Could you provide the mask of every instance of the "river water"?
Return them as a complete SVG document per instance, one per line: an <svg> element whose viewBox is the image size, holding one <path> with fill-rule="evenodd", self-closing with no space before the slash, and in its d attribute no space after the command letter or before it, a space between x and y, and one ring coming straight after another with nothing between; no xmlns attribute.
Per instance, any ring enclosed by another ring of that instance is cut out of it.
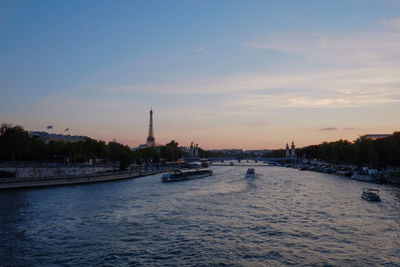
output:
<svg viewBox="0 0 400 267"><path fill-rule="evenodd" d="M49 265L80 266L135 266L139 265L158 266L174 265L191 266L229 265L246 266L285 265L350 265L355 266L377 265L400 266L400 189L389 185L368 184L338 176L278 167L255 167L258 178L245 179L246 166L227 166L223 167L212 167L214 175L210 177L172 183L160 183L160 175L104 183L34 189L0 191L0 265L37 266ZM372 187L380 189L381 203L372 203L361 199L362 187Z"/></svg>

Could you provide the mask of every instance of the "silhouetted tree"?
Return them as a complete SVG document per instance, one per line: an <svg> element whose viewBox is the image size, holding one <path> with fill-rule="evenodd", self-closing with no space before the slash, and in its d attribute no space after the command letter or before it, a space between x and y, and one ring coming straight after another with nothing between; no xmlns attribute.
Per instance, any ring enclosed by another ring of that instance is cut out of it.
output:
<svg viewBox="0 0 400 267"><path fill-rule="evenodd" d="M10 124L3 123L0 128L0 158L3 160L10 160L14 161L17 160L23 160L29 157L29 153L31 149L31 139L28 132L24 130L21 126L14 126L14 127Z"/></svg>

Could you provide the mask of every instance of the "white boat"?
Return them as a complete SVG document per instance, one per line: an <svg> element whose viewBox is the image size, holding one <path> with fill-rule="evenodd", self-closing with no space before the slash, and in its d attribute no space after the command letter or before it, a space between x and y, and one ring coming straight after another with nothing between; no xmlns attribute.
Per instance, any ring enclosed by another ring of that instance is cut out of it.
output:
<svg viewBox="0 0 400 267"><path fill-rule="evenodd" d="M256 175L254 168L248 168L247 172L246 173L246 178L254 178Z"/></svg>
<svg viewBox="0 0 400 267"><path fill-rule="evenodd" d="M379 190L378 189L368 188L364 188L363 191L361 198L362 198L368 201L373 201L377 202L381 201L380 196L378 194Z"/></svg>
<svg viewBox="0 0 400 267"><path fill-rule="evenodd" d="M379 172L378 170L373 169L369 169L365 167L364 167L362 171L357 171L353 173L352 177L353 179L368 182L373 182L378 183L376 182L381 182L383 177Z"/></svg>
<svg viewBox="0 0 400 267"><path fill-rule="evenodd" d="M178 181L187 180L205 177L207 176L211 176L213 174L211 170L209 169L196 169L180 170L181 169L168 173L162 175L161 180L163 182L171 182Z"/></svg>

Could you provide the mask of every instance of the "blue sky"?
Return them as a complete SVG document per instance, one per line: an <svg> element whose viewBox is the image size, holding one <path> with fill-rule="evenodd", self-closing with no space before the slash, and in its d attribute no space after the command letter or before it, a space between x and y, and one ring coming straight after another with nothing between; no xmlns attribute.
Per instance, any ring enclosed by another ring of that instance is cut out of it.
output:
<svg viewBox="0 0 400 267"><path fill-rule="evenodd" d="M278 148L293 140L299 146L344 138L352 140L365 133L390 133L400 128L396 114L400 114L400 0L290 1L2 1L0 3L0 90L1 94L0 121L23 125L27 130L44 130L47 125L54 124L54 132L61 132L69 126L71 134L81 134L108 141L114 139L135 147L146 139L149 107L153 106L156 141L163 144L174 138L184 146L193 140L206 148Z"/></svg>

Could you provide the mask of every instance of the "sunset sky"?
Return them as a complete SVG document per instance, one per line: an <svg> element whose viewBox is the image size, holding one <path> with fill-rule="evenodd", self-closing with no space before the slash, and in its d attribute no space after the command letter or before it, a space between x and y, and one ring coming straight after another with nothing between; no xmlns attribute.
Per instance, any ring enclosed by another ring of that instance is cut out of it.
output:
<svg viewBox="0 0 400 267"><path fill-rule="evenodd" d="M133 147L146 142L150 107L154 112L154 127L156 142L162 144L174 139L182 145L189 145L192 140L207 149L235 148L250 149L264 149L283 148L287 142L295 141L297 147L342 139L355 140L360 134L389 133L400 130L400 0L346 0L324 1L319 0L239 1L36 1L0 0L0 121L23 126L26 130L45 131L47 125L53 125L53 133L62 133L67 127L72 135L85 135L106 141L115 140Z"/></svg>

